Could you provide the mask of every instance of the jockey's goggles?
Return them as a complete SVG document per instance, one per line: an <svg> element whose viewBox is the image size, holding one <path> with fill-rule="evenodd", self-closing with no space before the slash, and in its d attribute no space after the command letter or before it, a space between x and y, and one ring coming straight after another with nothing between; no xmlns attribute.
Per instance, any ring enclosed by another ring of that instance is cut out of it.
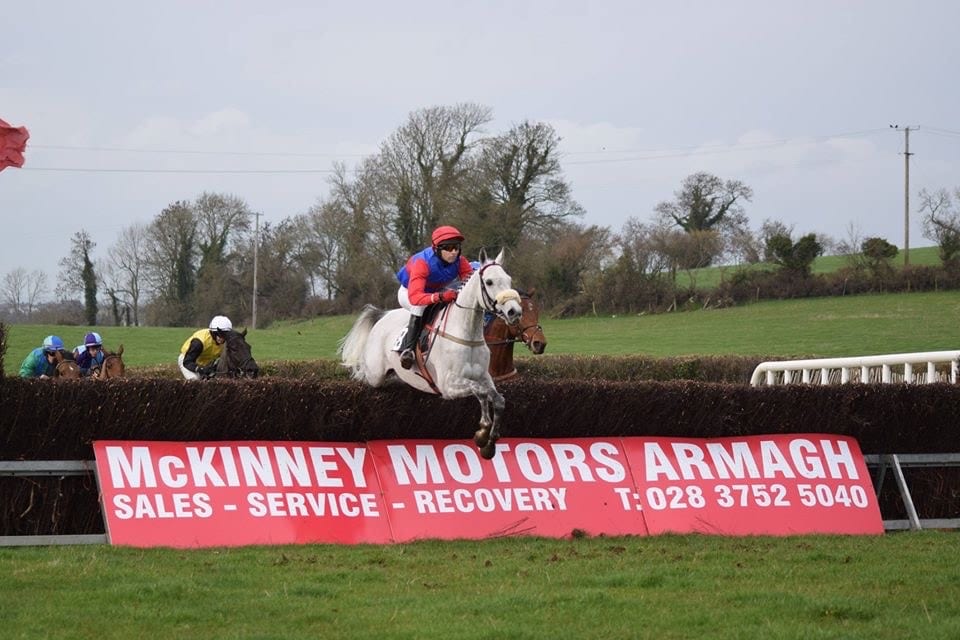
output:
<svg viewBox="0 0 960 640"><path fill-rule="evenodd" d="M444 244L438 245L438 249L445 251L460 251L462 246L458 243L446 243Z"/></svg>

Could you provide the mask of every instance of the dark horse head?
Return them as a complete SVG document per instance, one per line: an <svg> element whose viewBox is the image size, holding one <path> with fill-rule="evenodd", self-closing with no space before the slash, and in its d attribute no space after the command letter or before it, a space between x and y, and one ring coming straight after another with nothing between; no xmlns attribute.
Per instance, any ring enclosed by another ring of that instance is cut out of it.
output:
<svg viewBox="0 0 960 640"><path fill-rule="evenodd" d="M245 328L243 332L231 331L227 333L226 341L217 365L217 377L256 378L259 374L259 368L255 360L252 356L251 348L245 339L247 332Z"/></svg>

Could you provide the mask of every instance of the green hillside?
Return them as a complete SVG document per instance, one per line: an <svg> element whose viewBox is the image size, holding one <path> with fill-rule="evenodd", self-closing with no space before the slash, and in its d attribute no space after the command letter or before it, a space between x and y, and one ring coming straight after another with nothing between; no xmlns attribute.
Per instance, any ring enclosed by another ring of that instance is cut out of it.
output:
<svg viewBox="0 0 960 640"><path fill-rule="evenodd" d="M744 270L753 271L775 270L777 266L767 263L762 263L753 265L733 265L710 267L677 273L678 284L685 285L691 283L696 287L702 289L709 289L715 287L736 273ZM910 253L910 264L917 266L937 266L941 264L937 247L931 247L911 248ZM813 273L832 273L848 265L848 258L844 256L831 255L818 257L813 264ZM894 266L903 266L903 256L902 251L893 261Z"/></svg>
<svg viewBox="0 0 960 640"><path fill-rule="evenodd" d="M781 357L810 356L824 357L960 349L960 291L886 294L762 302L734 308L653 315L562 319L540 318L549 343L545 357L556 354L677 356L682 355L757 355ZM250 331L248 338L259 361L336 359L337 342L349 330L353 316L337 316L279 325L267 329ZM192 328L104 327L100 330L109 349L124 344L124 358L130 367L174 364L181 345L192 333ZM43 325L10 325L4 368L5 375L15 375L24 356L50 333L62 336L68 345L79 344L86 328ZM519 357L530 357L525 350L516 349Z"/></svg>

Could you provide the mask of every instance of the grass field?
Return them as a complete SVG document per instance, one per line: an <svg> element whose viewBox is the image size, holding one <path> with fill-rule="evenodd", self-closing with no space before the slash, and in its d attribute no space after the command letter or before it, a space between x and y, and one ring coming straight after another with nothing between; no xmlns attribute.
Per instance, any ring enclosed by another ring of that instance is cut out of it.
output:
<svg viewBox="0 0 960 640"><path fill-rule="evenodd" d="M92 547L0 548L0 619L3 638L380 638L866 638L960 638L960 536L955 532L922 532L868 536L742 537L676 536L568 539L519 538L374 546L317 545L187 550ZM960 291L758 303L747 307L657 316L542 320L553 354L685 354L852 355L959 348ZM250 339L258 359L305 360L335 357L336 341L346 332L352 318L338 316L251 332ZM104 327L108 347L124 342L126 359L132 366L155 366L172 361L190 329ZM85 333L83 327L11 326L5 372L47 333L56 332L71 344Z"/></svg>
<svg viewBox="0 0 960 640"><path fill-rule="evenodd" d="M546 354L624 355L639 354L655 356L700 355L756 355L788 358L798 356L834 357L920 351L960 349L960 291L870 295L763 302L735 308L642 316L590 317L559 320L540 318L549 342ZM347 332L354 317L337 316L279 325L247 335L259 361L336 359L337 341ZM109 349L124 344L124 361L132 367L169 365L172 370L182 342L191 335L192 329L157 327L104 327L99 328ZM10 325L4 368L5 375L15 375L24 356L50 333L60 335L68 345L80 344L86 328L43 325ZM516 349L518 357L530 357L525 349Z"/></svg>
<svg viewBox="0 0 960 640"><path fill-rule="evenodd" d="M325 545L184 551L97 547L0 549L0 615L5 639L210 638L454 638L861 638L873 640L909 638L960 638L960 537L953 533L924 532L862 537L835 536L722 538L691 535L558 540L522 538L466 542L428 541L402 545L341 547Z"/></svg>

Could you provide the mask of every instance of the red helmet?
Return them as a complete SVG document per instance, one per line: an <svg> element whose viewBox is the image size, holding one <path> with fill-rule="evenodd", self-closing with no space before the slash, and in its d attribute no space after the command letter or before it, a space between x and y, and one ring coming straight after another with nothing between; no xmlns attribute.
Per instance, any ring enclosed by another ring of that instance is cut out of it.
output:
<svg viewBox="0 0 960 640"><path fill-rule="evenodd" d="M452 226L440 226L433 231L432 236L432 244L434 248L446 242L464 242L464 237L458 229Z"/></svg>

